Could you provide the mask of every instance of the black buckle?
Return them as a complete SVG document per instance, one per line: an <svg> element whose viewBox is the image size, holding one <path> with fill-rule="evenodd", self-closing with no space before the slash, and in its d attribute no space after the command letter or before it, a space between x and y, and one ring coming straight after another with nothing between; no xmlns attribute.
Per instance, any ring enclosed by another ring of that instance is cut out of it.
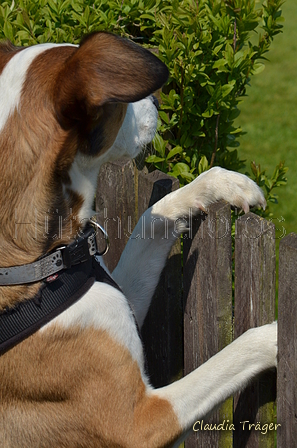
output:
<svg viewBox="0 0 297 448"><path fill-rule="evenodd" d="M90 254L88 238L96 233L93 228L89 228L84 231L83 235L78 237L74 242L68 245L63 249L62 253L64 268L69 268L74 265L87 261L93 256Z"/></svg>

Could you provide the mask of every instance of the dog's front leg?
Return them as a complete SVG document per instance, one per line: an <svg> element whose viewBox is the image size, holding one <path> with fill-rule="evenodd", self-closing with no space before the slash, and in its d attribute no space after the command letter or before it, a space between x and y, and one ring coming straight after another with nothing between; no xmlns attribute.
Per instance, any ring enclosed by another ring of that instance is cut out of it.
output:
<svg viewBox="0 0 297 448"><path fill-rule="evenodd" d="M173 447L178 447L182 441L192 430L194 423L197 422L197 428L199 428L198 422L205 418L220 404L230 396L244 388L251 379L265 370L276 367L277 361L277 324L273 323L249 330L197 369L182 379L168 386L152 391L152 395L165 399L170 402L177 417L179 424L184 434Z"/></svg>
<svg viewBox="0 0 297 448"><path fill-rule="evenodd" d="M124 293L132 305L139 327L141 327L143 323L149 307L162 270L166 262L169 251L173 244L179 236L181 232L181 228L178 229L174 220L168 218L162 214L163 203L163 199L151 207L142 215L135 228L112 275L115 280L121 287Z"/></svg>
<svg viewBox="0 0 297 448"><path fill-rule="evenodd" d="M113 273L114 278L122 288L126 296L133 306L138 324L142 325L170 249L175 240L187 227L187 220L190 213L196 214L199 209L206 210L210 204L223 199L247 212L250 205L258 205L265 206L265 200L262 192L256 184L244 175L216 167L201 175L188 185L167 195L146 211L141 217L132 234L116 268Z"/></svg>
<svg viewBox="0 0 297 448"><path fill-rule="evenodd" d="M128 242L117 266L113 272L113 277L121 287L134 309L136 318L140 327L142 326L161 273L172 245L176 239L187 227L187 221L190 212L194 214L201 210L206 210L211 203L223 199L247 212L250 205L258 205L265 206L265 200L262 192L256 184L244 175L216 167L202 174L188 185L167 195L144 213L137 224Z"/></svg>

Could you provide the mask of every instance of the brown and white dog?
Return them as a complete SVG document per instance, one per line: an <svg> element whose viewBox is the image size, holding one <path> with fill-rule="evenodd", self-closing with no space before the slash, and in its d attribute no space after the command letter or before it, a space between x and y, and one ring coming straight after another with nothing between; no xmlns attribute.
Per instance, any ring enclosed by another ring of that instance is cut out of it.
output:
<svg viewBox="0 0 297 448"><path fill-rule="evenodd" d="M153 390L145 373L142 347L131 308L141 328L156 284L175 236L171 235L176 220L186 215L189 209L206 209L213 202L223 199L247 211L250 205L266 205L261 190L245 176L214 167L188 185L162 199L145 213L148 229L154 219L154 239L131 238L112 276L124 293L109 284L96 282L80 300L32 335L0 356L0 448L149 447L177 446L190 431L194 422L211 412L218 404L243 387L255 375L276 365L276 323L250 330L189 375L171 385ZM84 39L80 46L43 44L27 48L17 48L5 42L0 47L0 267L5 268L32 263L57 248L73 241L87 219L93 215L92 207L99 167L105 162L124 156L134 157L154 137L157 121L157 110L150 95L167 80L167 68L149 52L126 40L104 33L96 33ZM28 284L0 286L0 309L2 313L35 296L42 287L42 281ZM163 227L155 217L166 217L169 224L168 238L162 238ZM58 230L61 217L63 222L63 232Z"/></svg>

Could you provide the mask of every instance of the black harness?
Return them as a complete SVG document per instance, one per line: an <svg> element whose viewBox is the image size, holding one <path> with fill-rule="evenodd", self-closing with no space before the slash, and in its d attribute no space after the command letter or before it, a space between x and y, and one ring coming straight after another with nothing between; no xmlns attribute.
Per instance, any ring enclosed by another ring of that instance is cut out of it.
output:
<svg viewBox="0 0 297 448"><path fill-rule="evenodd" d="M62 259L62 263L58 262L60 268L58 272L54 262L51 270L46 269L46 276L42 278L42 285L36 296L22 302L11 308L6 308L0 315L0 355L4 353L34 333L77 301L91 288L95 281L106 283L120 290L120 288L102 267L99 262L96 241L96 233L93 227L88 227L82 235L69 245L59 249L61 257L54 257L55 261ZM17 271L20 267L22 275L25 275L25 268L27 265L30 279L32 264L9 268L0 268L0 286L2 282L3 274L5 279L4 285L8 285L7 280L12 274L17 279ZM44 258L35 263L34 267L44 264ZM26 281L21 283L29 283L33 280ZM52 257L52 253L46 257Z"/></svg>

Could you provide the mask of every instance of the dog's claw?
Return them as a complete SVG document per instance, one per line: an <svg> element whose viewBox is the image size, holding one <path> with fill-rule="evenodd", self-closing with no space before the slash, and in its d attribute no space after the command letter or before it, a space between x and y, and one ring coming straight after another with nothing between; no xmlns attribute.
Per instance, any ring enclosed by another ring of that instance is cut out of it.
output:
<svg viewBox="0 0 297 448"><path fill-rule="evenodd" d="M242 210L243 208L244 213L248 213L250 209L248 202L245 200L244 199L242 206Z"/></svg>
<svg viewBox="0 0 297 448"><path fill-rule="evenodd" d="M260 204L261 208L265 211L267 204L266 200L264 198L264 200L260 202Z"/></svg>

